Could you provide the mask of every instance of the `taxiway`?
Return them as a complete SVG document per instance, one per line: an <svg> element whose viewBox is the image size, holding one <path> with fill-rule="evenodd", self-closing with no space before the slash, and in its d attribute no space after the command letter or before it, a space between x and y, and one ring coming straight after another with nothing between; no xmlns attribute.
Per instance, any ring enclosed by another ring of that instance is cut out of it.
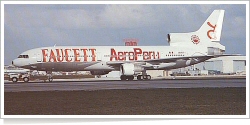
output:
<svg viewBox="0 0 250 125"><path fill-rule="evenodd" d="M4 91L7 92L31 91L64 91L83 90L87 91L100 90L122 89L142 89L163 88L215 88L236 87L246 87L246 79L198 79L186 80L188 79L182 80L173 79L171 80L161 80L139 81L130 81L108 80L93 80L85 81L87 80L80 81L82 80L72 81L62 81L58 80L51 83L41 82L35 82L25 83L21 82L19 83L5 82L4 87Z"/></svg>

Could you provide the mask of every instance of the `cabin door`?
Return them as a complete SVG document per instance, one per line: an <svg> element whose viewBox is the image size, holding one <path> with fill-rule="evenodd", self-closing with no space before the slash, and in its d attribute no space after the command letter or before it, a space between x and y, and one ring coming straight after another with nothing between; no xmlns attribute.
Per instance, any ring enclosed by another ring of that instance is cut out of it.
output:
<svg viewBox="0 0 250 125"><path fill-rule="evenodd" d="M37 62L42 62L42 57L40 53L37 53L36 56Z"/></svg>
<svg viewBox="0 0 250 125"><path fill-rule="evenodd" d="M97 61L102 61L102 56L100 55L103 55L99 52L97 52Z"/></svg>

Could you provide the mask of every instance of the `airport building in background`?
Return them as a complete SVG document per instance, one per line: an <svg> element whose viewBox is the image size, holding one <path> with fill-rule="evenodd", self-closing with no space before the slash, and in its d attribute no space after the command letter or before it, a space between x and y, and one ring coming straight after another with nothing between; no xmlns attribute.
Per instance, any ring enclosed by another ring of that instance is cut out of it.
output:
<svg viewBox="0 0 250 125"><path fill-rule="evenodd" d="M225 56L223 57L213 58L201 63L183 68L168 70L147 70L147 73L153 77L153 78L160 77L164 77L174 75L184 76L185 75L195 76L200 75L231 75L235 74L240 75L246 75L246 57L244 56ZM101 77L120 77L120 72L118 71L113 71L106 75L102 75Z"/></svg>

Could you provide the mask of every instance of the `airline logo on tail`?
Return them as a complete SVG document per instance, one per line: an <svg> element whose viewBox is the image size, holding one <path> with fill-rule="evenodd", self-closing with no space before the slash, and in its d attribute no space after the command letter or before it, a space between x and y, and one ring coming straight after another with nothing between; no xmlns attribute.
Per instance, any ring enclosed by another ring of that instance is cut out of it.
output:
<svg viewBox="0 0 250 125"><path fill-rule="evenodd" d="M197 35L193 35L192 34L191 39L194 44L198 44L200 41L199 37Z"/></svg>
<svg viewBox="0 0 250 125"><path fill-rule="evenodd" d="M209 39L216 40L217 39L215 31L216 27L216 23L214 26L209 22L207 22L208 26L209 26L213 29L207 31L207 35ZM212 35L212 36L211 37L211 35Z"/></svg>
<svg viewBox="0 0 250 125"><path fill-rule="evenodd" d="M216 33L216 25L217 24L213 25L209 22L207 22L208 26L212 28L213 29L208 30L207 33L207 37L211 40L217 40ZM196 45L200 43L200 38L196 35L192 35L191 37L191 41L195 44L196 44Z"/></svg>

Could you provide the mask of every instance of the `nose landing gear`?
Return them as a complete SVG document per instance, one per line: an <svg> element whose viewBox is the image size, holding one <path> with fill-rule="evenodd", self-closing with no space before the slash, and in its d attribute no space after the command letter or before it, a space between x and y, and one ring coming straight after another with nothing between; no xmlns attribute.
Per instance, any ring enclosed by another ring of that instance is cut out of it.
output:
<svg viewBox="0 0 250 125"><path fill-rule="evenodd" d="M54 81L53 80L52 75L52 71L46 71L47 76L47 80L50 82Z"/></svg>

